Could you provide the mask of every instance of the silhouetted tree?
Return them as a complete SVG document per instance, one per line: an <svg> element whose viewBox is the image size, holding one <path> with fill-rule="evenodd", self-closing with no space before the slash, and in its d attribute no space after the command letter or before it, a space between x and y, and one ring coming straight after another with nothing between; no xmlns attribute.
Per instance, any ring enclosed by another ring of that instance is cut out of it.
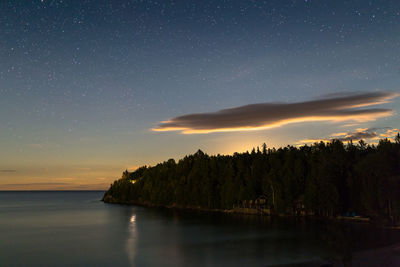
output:
<svg viewBox="0 0 400 267"><path fill-rule="evenodd" d="M362 140L355 146L351 140L346 146L337 139L327 143L322 142L309 146L296 147L290 146L277 149L267 149L265 142L262 146L262 150L253 148L251 153L236 153L232 156L219 155L210 157L201 150L178 161L171 159L152 167L143 166L132 172L125 170L121 178L113 183L105 194L103 200L109 202L145 204L164 206L197 207L213 209L229 209L245 200L254 200L261 195L265 195L272 211L279 213L293 213L298 202L301 201L308 212L324 216L329 216L352 212L394 222L400 220L400 137L398 133L393 144L389 139L382 139L377 146L369 146Z"/></svg>

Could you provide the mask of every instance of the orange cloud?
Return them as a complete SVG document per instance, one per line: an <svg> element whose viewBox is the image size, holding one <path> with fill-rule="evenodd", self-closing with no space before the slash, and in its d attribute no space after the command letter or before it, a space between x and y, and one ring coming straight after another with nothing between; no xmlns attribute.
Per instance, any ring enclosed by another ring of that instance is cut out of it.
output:
<svg viewBox="0 0 400 267"><path fill-rule="evenodd" d="M218 132L245 131L259 130L279 127L287 124L316 121L325 121L338 122L342 121L363 122L376 120L377 118L386 117L393 115L394 111L390 109L380 109L376 108L364 109L359 108L364 107L387 103L391 100L399 96L399 94L391 92L374 92L372 93L346 94L332 96L311 101L292 103L263 103L247 105L221 110L216 112L204 113L190 114L177 117L162 122L152 130L157 132L170 131L180 131L184 134L194 134Z"/></svg>
<svg viewBox="0 0 400 267"><path fill-rule="evenodd" d="M380 139L387 138L391 141L394 141L395 136L400 132L398 128L392 128L386 127L384 128L359 128L352 132L347 132L335 133L331 134L329 138L311 139L304 139L297 142L298 145L307 144L311 144L322 141L327 143L333 139L339 140L344 142L347 141L360 141L358 140L376 141ZM377 142L369 142L375 144Z"/></svg>
<svg viewBox="0 0 400 267"><path fill-rule="evenodd" d="M400 131L399 129L395 128L391 129L389 129L385 132L380 134L380 137L385 138L394 138Z"/></svg>

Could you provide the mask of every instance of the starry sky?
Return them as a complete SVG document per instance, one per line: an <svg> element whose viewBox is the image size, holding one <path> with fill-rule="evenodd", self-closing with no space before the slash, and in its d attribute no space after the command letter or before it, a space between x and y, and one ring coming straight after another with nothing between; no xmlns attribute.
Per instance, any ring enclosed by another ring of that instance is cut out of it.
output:
<svg viewBox="0 0 400 267"><path fill-rule="evenodd" d="M51 189L104 189L126 169L133 170L140 165L152 165L170 158L178 159L200 148L209 154L229 154L248 150L265 142L270 147L305 144L337 137L343 141L364 139L372 143L383 137L393 138L400 126L400 89L400 1L279 0L275 1L227 1L187 0L183 1L59 0L4 1L0 5L0 190Z"/></svg>

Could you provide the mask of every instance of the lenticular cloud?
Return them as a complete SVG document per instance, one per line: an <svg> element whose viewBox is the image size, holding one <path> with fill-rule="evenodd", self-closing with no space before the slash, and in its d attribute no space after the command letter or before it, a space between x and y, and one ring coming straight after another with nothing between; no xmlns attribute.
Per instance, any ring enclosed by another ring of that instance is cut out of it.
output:
<svg viewBox="0 0 400 267"><path fill-rule="evenodd" d="M291 123L307 122L312 121L355 121L359 122L375 120L375 119L392 115L393 109L373 108L366 108L368 107L386 103L400 95L392 92L368 92L366 93L355 93L337 94L313 100L303 102L287 103L262 103L252 104L220 110L215 112L203 113L196 113L179 116L162 122L156 127L151 130L156 131L180 131L185 134L204 133L231 131L239 131L264 129L276 127Z"/></svg>

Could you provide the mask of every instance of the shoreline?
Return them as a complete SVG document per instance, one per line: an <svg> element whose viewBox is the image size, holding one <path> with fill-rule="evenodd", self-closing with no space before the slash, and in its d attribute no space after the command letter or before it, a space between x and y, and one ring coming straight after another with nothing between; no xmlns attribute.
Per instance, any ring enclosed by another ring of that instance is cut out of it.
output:
<svg viewBox="0 0 400 267"><path fill-rule="evenodd" d="M343 222L347 223L368 224L377 226L381 228L396 230L400 230L400 225L389 225L377 220L373 220L368 217L358 217L332 216L328 217L315 215L306 214L301 215L297 215L278 213L269 213L253 212L255 211L250 212L246 208L240 209L214 209L191 206L169 205L158 205L151 203L136 202L132 201L122 202L109 199L106 202L103 198L101 201L108 204L127 205L139 206L143 207L154 208L162 208L179 210L184 211L208 212L224 214L240 215L266 217L293 218L310 218L320 220L325 220Z"/></svg>

